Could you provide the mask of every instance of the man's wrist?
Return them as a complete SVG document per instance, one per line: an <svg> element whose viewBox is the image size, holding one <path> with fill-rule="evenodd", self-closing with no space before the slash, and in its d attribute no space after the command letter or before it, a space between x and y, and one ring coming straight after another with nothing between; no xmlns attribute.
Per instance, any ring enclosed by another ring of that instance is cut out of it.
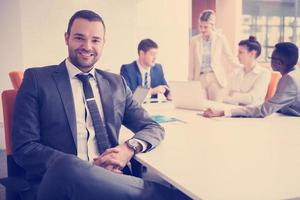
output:
<svg viewBox="0 0 300 200"><path fill-rule="evenodd" d="M136 154L142 151L143 149L143 147L141 143L137 140L133 138L128 140L124 143L128 146L126 147L128 147L133 150L134 154Z"/></svg>
<svg viewBox="0 0 300 200"><path fill-rule="evenodd" d="M151 95L155 95L158 94L157 88L150 88L150 91Z"/></svg>

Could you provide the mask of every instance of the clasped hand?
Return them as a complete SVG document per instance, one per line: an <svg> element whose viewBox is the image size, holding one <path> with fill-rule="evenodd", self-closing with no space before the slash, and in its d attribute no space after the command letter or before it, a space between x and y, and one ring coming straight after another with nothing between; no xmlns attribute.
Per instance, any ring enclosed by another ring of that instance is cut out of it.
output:
<svg viewBox="0 0 300 200"><path fill-rule="evenodd" d="M134 151L131 149L124 143L112 148L110 148L108 149L99 156L96 158L94 158L94 160L93 164L99 166L116 173L122 173L122 170L130 160L134 154Z"/></svg>

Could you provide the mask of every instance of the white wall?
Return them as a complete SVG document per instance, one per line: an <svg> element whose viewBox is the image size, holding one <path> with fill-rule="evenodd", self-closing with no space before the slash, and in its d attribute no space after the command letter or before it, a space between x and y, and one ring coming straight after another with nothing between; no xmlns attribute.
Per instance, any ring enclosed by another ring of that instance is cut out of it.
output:
<svg viewBox="0 0 300 200"><path fill-rule="evenodd" d="M0 0L0 26L1 28L0 39L0 91L6 88L12 88L8 75L9 71L13 69L21 69L22 63L22 47L21 42L22 38L20 33L21 31L21 20L20 7L18 1L4 0ZM4 132L3 128L2 101L0 100L1 105L0 108L0 148L4 149Z"/></svg>
<svg viewBox="0 0 300 200"><path fill-rule="evenodd" d="M163 64L166 75L172 79L185 79L187 75L188 38L189 18L189 12L188 8L190 1L173 0L125 0L121 1L117 0L104 1L98 0L80 1L42 0L38 1L34 0L28 0L24 1L20 1L21 12L22 48L23 67L40 66L59 63L67 56L67 49L64 43L63 35L66 30L68 21L71 15L76 11L80 9L90 9L100 13L104 20L107 28L106 41L104 51L99 63L104 69L108 69L114 72L119 73L120 66L125 63L129 63L137 58L137 46L140 40L146 38L150 38L157 42L159 46L159 57L157 61ZM32 8L34 4L35 9Z"/></svg>
<svg viewBox="0 0 300 200"><path fill-rule="evenodd" d="M240 38L242 19L242 1L240 0L216 0L216 27L222 29L222 30L224 34L227 38L232 50L234 53L234 55L237 55L238 44L240 40L244 39L248 39L246 38Z"/></svg>
<svg viewBox="0 0 300 200"><path fill-rule="evenodd" d="M189 0L181 1L183 0L144 0L137 3L137 39L141 39L149 37L158 43L159 47L158 58L158 62L162 64L164 68L165 74L168 80L180 80L187 79L188 63L189 34L190 20L190 9L191 1Z"/></svg>
<svg viewBox="0 0 300 200"><path fill-rule="evenodd" d="M103 1L97 0L81 1L71 0L67 1L55 0L42 0L38 1L34 0L27 0L25 1L21 1L22 15L23 54L24 66L40 66L60 63L67 55L67 48L64 42L64 32L66 31L68 21L71 15L78 10L83 9L90 9L95 11L103 17L107 28L105 48L101 59L99 65L105 68L109 68L113 71L117 71L122 63L129 57L135 56L129 51L136 46L131 42L135 37L135 20L136 16L135 1L131 0L125 0L121 1L117 0ZM35 13L32 9L33 4L35 8Z"/></svg>

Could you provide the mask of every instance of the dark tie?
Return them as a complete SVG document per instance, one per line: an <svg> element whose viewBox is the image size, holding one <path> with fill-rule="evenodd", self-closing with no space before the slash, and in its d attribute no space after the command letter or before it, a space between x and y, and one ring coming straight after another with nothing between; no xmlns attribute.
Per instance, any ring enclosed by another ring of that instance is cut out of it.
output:
<svg viewBox="0 0 300 200"><path fill-rule="evenodd" d="M90 74L77 74L76 77L82 82L86 103L92 119L93 125L95 132L95 134L99 148L99 153L103 153L106 149L111 147L106 129L105 125L102 120L99 112L98 107L94 98L94 96L91 85L89 81L89 78L93 76Z"/></svg>
<svg viewBox="0 0 300 200"><path fill-rule="evenodd" d="M148 72L146 72L144 78L144 86L145 88L149 88L148 76Z"/></svg>

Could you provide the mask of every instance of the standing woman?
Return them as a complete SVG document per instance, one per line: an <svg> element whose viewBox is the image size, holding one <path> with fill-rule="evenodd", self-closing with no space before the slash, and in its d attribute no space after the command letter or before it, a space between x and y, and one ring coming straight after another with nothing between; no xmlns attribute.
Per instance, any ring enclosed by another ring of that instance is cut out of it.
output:
<svg viewBox="0 0 300 200"><path fill-rule="evenodd" d="M215 23L216 19L215 14L213 10L205 10L200 13L199 19L199 32L201 33L193 37L190 44L190 54L189 65L188 80L197 80L201 82L202 88L204 92L207 99L217 101L222 101L225 93L225 89L227 85L228 80L227 75L231 72L233 68L240 66L237 61L229 47L227 40L224 35L219 32L215 30Z"/></svg>
<svg viewBox="0 0 300 200"><path fill-rule="evenodd" d="M264 102L268 87L271 77L271 72L267 69L262 67L257 63L257 59L261 52L261 46L254 36L251 36L247 39L243 40L239 42L238 55L239 62L243 65L243 68L239 68L235 70L230 79L229 86L228 94L225 96L223 101L226 103L242 105L259 105Z"/></svg>

